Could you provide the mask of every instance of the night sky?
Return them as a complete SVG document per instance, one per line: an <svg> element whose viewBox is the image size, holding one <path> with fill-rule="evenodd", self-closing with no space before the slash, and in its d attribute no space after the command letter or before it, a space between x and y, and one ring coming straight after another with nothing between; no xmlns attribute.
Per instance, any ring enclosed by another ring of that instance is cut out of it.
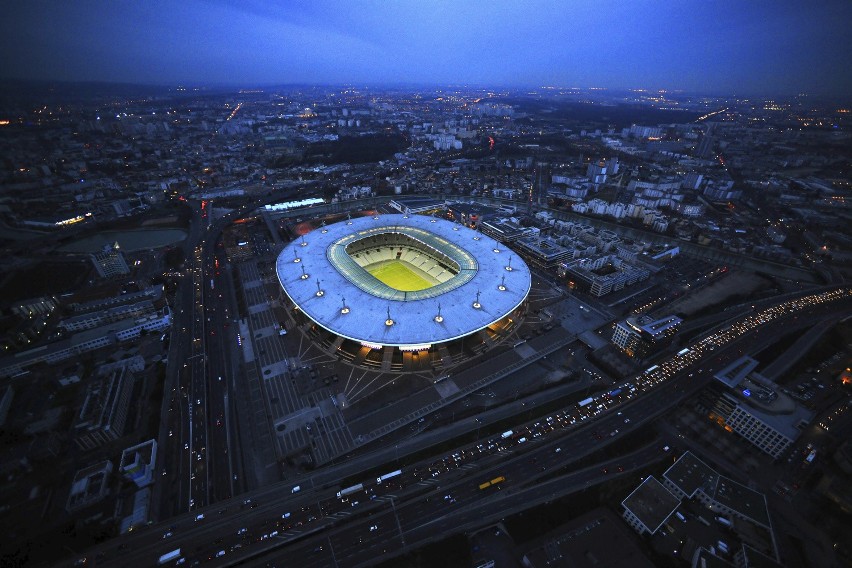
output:
<svg viewBox="0 0 852 568"><path fill-rule="evenodd" d="M0 26L3 78L117 82L170 85L228 84L238 86L297 83L375 85L388 84L463 84L494 87L537 86L674 89L704 93L785 95L801 92L847 96L852 89L852 2L845 0L788 1L738 0L703 1L683 0L439 1L375 0L235 1L161 0L28 0L6 4Z"/></svg>

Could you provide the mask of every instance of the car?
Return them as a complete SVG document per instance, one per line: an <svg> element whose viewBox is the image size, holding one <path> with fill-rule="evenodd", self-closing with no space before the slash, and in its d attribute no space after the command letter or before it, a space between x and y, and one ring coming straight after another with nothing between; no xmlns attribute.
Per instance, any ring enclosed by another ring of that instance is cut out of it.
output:
<svg viewBox="0 0 852 568"><path fill-rule="evenodd" d="M198 514L195 519L197 521L203 520L204 518L204 514L202 513L200 514Z"/></svg>
<svg viewBox="0 0 852 568"><path fill-rule="evenodd" d="M221 557L225 555L225 550L219 550L221 551L217 552L216 557Z"/></svg>
<svg viewBox="0 0 852 568"><path fill-rule="evenodd" d="M237 531L237 535L242 535L246 533L247 532L247 528L242 528Z"/></svg>
<svg viewBox="0 0 852 568"><path fill-rule="evenodd" d="M184 444L184 449L188 450L189 449L189 445L188 442Z"/></svg>
<svg viewBox="0 0 852 568"><path fill-rule="evenodd" d="M284 514L280 517L283 519L289 518L292 515L290 514L292 513L288 512Z"/></svg>
<svg viewBox="0 0 852 568"><path fill-rule="evenodd" d="M369 529L371 533L373 531L374 531L378 529L378 526L374 524L375 525L371 525Z"/></svg>
<svg viewBox="0 0 852 568"><path fill-rule="evenodd" d="M172 530L169 530L164 533L162 538L165 539L171 537L173 534Z"/></svg>
<svg viewBox="0 0 852 568"><path fill-rule="evenodd" d="M197 399L197 405L201 405L201 400L199 399Z"/></svg>

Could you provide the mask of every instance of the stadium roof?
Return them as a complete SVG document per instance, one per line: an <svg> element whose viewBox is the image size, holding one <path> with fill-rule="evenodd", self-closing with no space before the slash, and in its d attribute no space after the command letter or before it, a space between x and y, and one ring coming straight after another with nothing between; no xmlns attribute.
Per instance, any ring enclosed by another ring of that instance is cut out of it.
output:
<svg viewBox="0 0 852 568"><path fill-rule="evenodd" d="M279 280L286 294L308 317L331 332L362 343L408 347L450 341L478 331L503 318L523 302L530 290L531 278L529 269L518 255L490 237L449 221L423 216L394 214L374 217L360 217L323 227L289 244L278 257L276 269ZM418 292L400 292L380 282L344 253L348 243L383 232L404 234L440 251L459 265L460 272L448 281ZM436 321L439 303L442 322ZM388 312L393 323L387 326Z"/></svg>

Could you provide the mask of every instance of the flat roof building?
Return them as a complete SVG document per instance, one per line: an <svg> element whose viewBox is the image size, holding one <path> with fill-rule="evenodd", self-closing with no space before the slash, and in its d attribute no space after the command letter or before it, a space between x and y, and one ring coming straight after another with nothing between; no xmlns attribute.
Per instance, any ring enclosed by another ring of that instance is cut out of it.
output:
<svg viewBox="0 0 852 568"><path fill-rule="evenodd" d="M129 480L136 484L140 488L152 483L154 473L156 469L157 441L153 439L147 441L128 448L123 451L119 467L119 471Z"/></svg>
<svg viewBox="0 0 852 568"><path fill-rule="evenodd" d="M718 473L687 450L663 475L663 482L668 490L679 499L688 498L695 498L708 507L722 515L730 515L770 528L769 512L764 495Z"/></svg>
<svg viewBox="0 0 852 568"><path fill-rule="evenodd" d="M746 356L736 360L713 376L718 382L708 388L705 395L712 409L710 418L744 438L756 447L774 458L778 459L800 435L803 429L813 420L814 414L778 389L776 385L755 371L758 361Z"/></svg>
<svg viewBox="0 0 852 568"><path fill-rule="evenodd" d="M546 269L552 268L563 262L567 261L573 257L573 250L563 246L551 238L547 237L531 236L526 236L515 241L516 250L523 255L532 263Z"/></svg>
<svg viewBox="0 0 852 568"><path fill-rule="evenodd" d="M643 359L664 346L668 345L680 326L683 320L675 315L671 315L664 318L654 319L649 316L631 317L617 323L613 333L612 342L629 356Z"/></svg>
<svg viewBox="0 0 852 568"><path fill-rule="evenodd" d="M573 568L594 568L604 566L608 568L651 568L655 565L644 555L631 534L610 510L599 508L578 517L537 539L527 546L523 558L524 566L531 568L544 568L557 566L569 566Z"/></svg>
<svg viewBox="0 0 852 568"><path fill-rule="evenodd" d="M669 491L666 487L652 476L648 476L622 503L624 510L623 516L626 522L635 530L641 534L647 533L653 535L675 511L680 503L680 499Z"/></svg>
<svg viewBox="0 0 852 568"><path fill-rule="evenodd" d="M77 416L73 429L75 442L80 449L89 450L116 439L123 435L133 389L133 375L125 365L113 369L89 384L84 401Z"/></svg>
<svg viewBox="0 0 852 568"><path fill-rule="evenodd" d="M73 512L99 502L107 495L109 486L109 479L113 469L112 461L107 460L76 471L72 481L71 488L66 506L67 512Z"/></svg>

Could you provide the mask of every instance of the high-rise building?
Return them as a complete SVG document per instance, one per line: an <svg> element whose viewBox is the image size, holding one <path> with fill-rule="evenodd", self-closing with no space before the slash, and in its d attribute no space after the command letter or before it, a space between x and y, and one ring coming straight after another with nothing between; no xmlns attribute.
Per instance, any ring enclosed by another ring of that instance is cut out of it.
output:
<svg viewBox="0 0 852 568"><path fill-rule="evenodd" d="M535 168L535 179L533 187L532 201L534 201L536 205L542 206L547 204L547 195L548 185L547 181L552 178L550 164L543 162L537 162Z"/></svg>
<svg viewBox="0 0 852 568"><path fill-rule="evenodd" d="M713 157L713 153L715 142L715 140L712 134L714 124L711 123L707 128L707 129L700 139L695 153L696 157L707 159Z"/></svg>
<svg viewBox="0 0 852 568"><path fill-rule="evenodd" d="M682 187L687 189L696 190L699 188L703 180L703 175L696 172L689 172L686 176L683 182Z"/></svg>
<svg viewBox="0 0 852 568"><path fill-rule="evenodd" d="M588 165L586 174L589 180L596 186L607 182L608 166L605 160L602 159L598 162L593 162Z"/></svg>
<svg viewBox="0 0 852 568"><path fill-rule="evenodd" d="M128 266L120 249L118 242L116 242L112 245L105 245L102 251L91 255L92 261L95 268L101 278L111 278L122 275L128 274L130 271Z"/></svg>

